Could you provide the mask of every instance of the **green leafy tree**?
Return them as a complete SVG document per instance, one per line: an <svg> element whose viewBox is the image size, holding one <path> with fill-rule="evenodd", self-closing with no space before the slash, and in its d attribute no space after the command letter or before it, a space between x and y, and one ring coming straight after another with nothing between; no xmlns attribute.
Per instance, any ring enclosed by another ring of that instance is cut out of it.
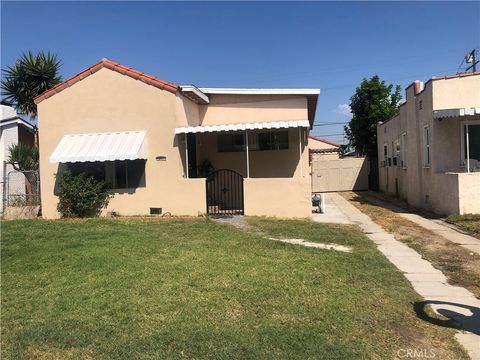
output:
<svg viewBox="0 0 480 360"><path fill-rule="evenodd" d="M60 214L64 217L81 217L98 216L103 208L107 206L112 195L109 190L108 186L105 181L101 181L97 180L92 176L82 173L75 175L68 171L66 171L56 174L57 188L56 194L60 198L57 207Z"/></svg>
<svg viewBox="0 0 480 360"><path fill-rule="evenodd" d="M37 108L34 102L34 98L61 82L61 78L59 74L60 62L55 54L41 52L34 54L29 51L21 56L14 65L2 70L3 75L0 83L2 91L2 97L13 105L19 113L33 117L37 117Z"/></svg>
<svg viewBox="0 0 480 360"><path fill-rule="evenodd" d="M37 147L27 145L22 143L18 143L9 146L9 157L7 163L12 165L14 169L18 171L22 171L37 170L39 165L39 153Z"/></svg>
<svg viewBox="0 0 480 360"><path fill-rule="evenodd" d="M400 101L401 101L400 86L388 85L376 75L369 79L363 79L359 87L356 88L356 92L351 98L350 106L352 114L352 119L345 128L345 132L349 141L349 145L359 153L373 158L377 157L377 123L391 118L397 114Z"/></svg>

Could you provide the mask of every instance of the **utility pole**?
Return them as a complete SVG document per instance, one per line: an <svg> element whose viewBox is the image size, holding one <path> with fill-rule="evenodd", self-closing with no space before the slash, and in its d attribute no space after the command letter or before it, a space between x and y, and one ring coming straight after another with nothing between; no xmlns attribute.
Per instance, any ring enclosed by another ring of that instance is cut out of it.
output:
<svg viewBox="0 0 480 360"><path fill-rule="evenodd" d="M476 59L476 49L473 49L470 53L466 55L465 59L467 63L472 63L472 65L467 68L466 68L465 72L468 72L471 68L472 70L472 72L476 72L477 68L476 66L480 61Z"/></svg>

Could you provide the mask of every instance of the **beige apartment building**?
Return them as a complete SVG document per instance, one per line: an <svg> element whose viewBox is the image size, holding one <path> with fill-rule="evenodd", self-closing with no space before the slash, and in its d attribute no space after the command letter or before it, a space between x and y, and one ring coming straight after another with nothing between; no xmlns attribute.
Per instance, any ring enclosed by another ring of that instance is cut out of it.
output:
<svg viewBox="0 0 480 360"><path fill-rule="evenodd" d="M105 212L114 211L122 215L169 214L176 215L196 215L206 213L214 215L231 214L261 215L284 217L308 217L311 212L310 175L308 153L308 135L314 119L319 93L319 89L256 89L198 88L192 85L179 86L105 59L36 98L38 112L42 213L45 218L59 218L55 190L55 174L66 169L76 173L85 172L110 183L114 196Z"/></svg>
<svg viewBox="0 0 480 360"><path fill-rule="evenodd" d="M415 207L426 209L442 215L455 214L480 213L480 73L468 73L451 76L431 78L425 85L418 81L406 88L406 102L400 106L400 112L396 117L379 124L377 128L379 163L380 190L397 195Z"/></svg>

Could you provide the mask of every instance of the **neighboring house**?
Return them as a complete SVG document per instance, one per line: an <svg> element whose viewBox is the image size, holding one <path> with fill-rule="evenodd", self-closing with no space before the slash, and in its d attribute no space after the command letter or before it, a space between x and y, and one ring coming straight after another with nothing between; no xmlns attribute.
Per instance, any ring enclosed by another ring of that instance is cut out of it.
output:
<svg viewBox="0 0 480 360"><path fill-rule="evenodd" d="M2 213L7 201L7 189L11 194L14 193L20 195L25 193L25 178L22 174L14 172L13 166L5 164L9 157L9 147L18 143L23 143L32 146L34 145L34 127L29 123L18 116L16 110L12 107L1 103L0 122L0 179L1 183L0 188L0 192L2 196L2 200L0 204L0 211ZM6 182L10 180L9 189Z"/></svg>
<svg viewBox="0 0 480 360"><path fill-rule="evenodd" d="M441 214L451 214L480 213L480 73L468 73L451 76L431 78L424 86L418 80L406 88L406 102L400 106L399 115L383 123L379 123L377 129L379 161L380 189L389 193L396 194L413 206L429 210Z"/></svg>
<svg viewBox="0 0 480 360"><path fill-rule="evenodd" d="M220 214L224 213L289 217L305 217L311 214L310 181L308 157L308 134L314 119L319 93L319 89L256 89L198 88L192 85L178 86L105 59L86 70L37 97L38 111L42 212L45 218L55 218L59 216L56 209L58 199L55 195L55 174L65 168L77 173L83 171L105 180L111 185L115 194L106 211L115 211L122 215L169 213L176 215Z"/></svg>
<svg viewBox="0 0 480 360"><path fill-rule="evenodd" d="M339 159L341 147L340 145L328 140L318 137L310 135L308 138L308 144L310 160L311 162L313 159L330 160Z"/></svg>

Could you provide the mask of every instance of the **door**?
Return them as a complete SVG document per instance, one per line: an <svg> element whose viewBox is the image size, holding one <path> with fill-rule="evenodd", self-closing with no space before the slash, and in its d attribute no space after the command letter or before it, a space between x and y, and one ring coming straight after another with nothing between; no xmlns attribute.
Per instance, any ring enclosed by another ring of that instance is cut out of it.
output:
<svg viewBox="0 0 480 360"><path fill-rule="evenodd" d="M242 215L244 214L243 177L235 171L227 169L221 169L213 172L207 176L206 186L207 206L207 214L215 216L223 216Z"/></svg>

